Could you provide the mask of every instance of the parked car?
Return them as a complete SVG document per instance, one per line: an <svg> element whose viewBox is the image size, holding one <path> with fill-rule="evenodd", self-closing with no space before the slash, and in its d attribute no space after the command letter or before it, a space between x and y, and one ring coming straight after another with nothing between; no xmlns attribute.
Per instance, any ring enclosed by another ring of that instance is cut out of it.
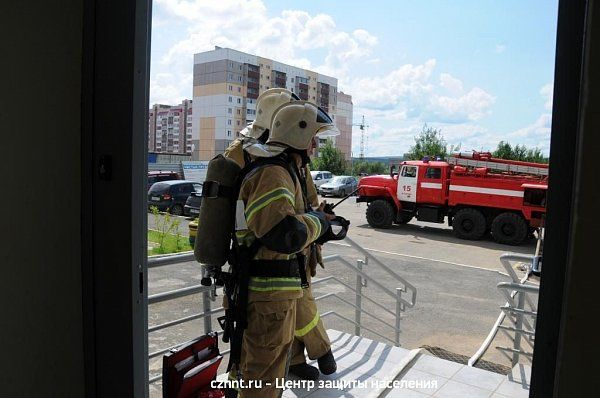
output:
<svg viewBox="0 0 600 398"><path fill-rule="evenodd" d="M311 176L315 185L316 190L318 191L319 187L324 184L330 181L333 177L332 173L328 171L311 171Z"/></svg>
<svg viewBox="0 0 600 398"><path fill-rule="evenodd" d="M173 171L149 171L147 181L147 189L149 190L152 185L157 182L173 180L179 180L180 178L178 173Z"/></svg>
<svg viewBox="0 0 600 398"><path fill-rule="evenodd" d="M184 215L190 217L198 217L202 199L202 189L192 192L188 198L184 206Z"/></svg>
<svg viewBox="0 0 600 398"><path fill-rule="evenodd" d="M184 210L184 206L191 193L195 191L201 191L202 185L196 182L184 180L172 180L159 182L152 185L148 192L148 207L155 206L161 211L168 211L174 215L182 215Z"/></svg>
<svg viewBox="0 0 600 398"><path fill-rule="evenodd" d="M357 179L352 176L336 176L330 181L321 185L318 190L321 195L324 196L330 195L335 196L339 196L344 197L352 192L357 189L358 183Z"/></svg>

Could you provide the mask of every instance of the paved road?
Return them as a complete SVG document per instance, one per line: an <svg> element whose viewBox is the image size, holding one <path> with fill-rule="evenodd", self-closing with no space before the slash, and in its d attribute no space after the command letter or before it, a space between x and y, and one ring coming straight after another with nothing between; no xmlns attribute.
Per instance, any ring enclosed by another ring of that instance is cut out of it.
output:
<svg viewBox="0 0 600 398"><path fill-rule="evenodd" d="M349 236L418 288L417 305L406 310L402 320L401 344L409 349L425 345L438 346L459 354L470 356L475 352L489 331L499 313L499 308L504 302L496 288L496 284L509 279L499 271L504 271L498 260L499 255L508 251L530 254L534 252L534 241L518 247L499 245L490 239L474 242L457 239L446 225L428 224L412 221L406 225L394 227L388 230L376 230L368 226L365 219L366 205L347 201L336 208L337 213L352 221ZM198 284L200 279L198 263L185 263L150 270L148 279L150 294ZM149 323L153 325L201 311L201 298L197 295L151 306L149 312ZM186 341L202 333L203 321L199 320L151 334L149 341L149 352L179 342ZM340 263L329 263L324 270L319 269L317 278L334 275L354 286L356 278ZM350 318L354 318L354 310L335 298L328 298L319 302L320 312L336 311ZM353 302L354 293L337 282L315 285L316 297L333 291ZM339 254L354 263L361 255L343 243L325 245L323 254ZM365 291L368 296L394 311L395 302L373 284L369 284ZM371 276L392 290L399 285L371 262L366 270ZM324 319L327 327L354 333L354 326L333 316ZM368 325L387 337L394 338L393 331L375 320L364 315ZM378 315L389 323L394 323L393 317L371 304L365 302L365 307L370 313ZM507 366L508 360L492 347L484 358ZM151 369L160 369L159 359L151 361ZM508 345L508 340L500 338L494 345ZM364 336L381 339L366 331ZM182 222L182 233L186 233L186 222ZM214 329L219 328L213 319Z"/></svg>
<svg viewBox="0 0 600 398"><path fill-rule="evenodd" d="M445 224L438 224L421 222L414 220L405 225L395 225L389 229L375 229L368 225L366 218L366 203L354 203L350 198L335 209L337 214L351 220L351 227L348 236L365 247L381 251L390 252L427 259L497 270L504 270L498 260L499 256L506 252L513 252L527 254L532 254L535 249L535 241L531 240L520 246L509 246L496 243L489 236L479 241L465 241L454 236L451 228ZM338 200L333 198L324 198L332 203Z"/></svg>

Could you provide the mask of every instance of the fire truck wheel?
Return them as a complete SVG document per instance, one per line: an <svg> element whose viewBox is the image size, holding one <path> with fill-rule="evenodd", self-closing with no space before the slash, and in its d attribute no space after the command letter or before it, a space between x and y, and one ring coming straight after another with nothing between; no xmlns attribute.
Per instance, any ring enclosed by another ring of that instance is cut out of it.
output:
<svg viewBox="0 0 600 398"><path fill-rule="evenodd" d="M393 206L388 202L384 200L374 200L368 207L366 212L367 220L370 225L375 228L390 228L394 219L394 214L395 212Z"/></svg>
<svg viewBox="0 0 600 398"><path fill-rule="evenodd" d="M524 219L519 214L508 212L497 215L492 223L492 235L495 241L499 243L513 245L517 245L523 242L527 236L528 232L528 226Z"/></svg>
<svg viewBox="0 0 600 398"><path fill-rule="evenodd" d="M484 216L479 210L472 208L463 208L456 212L453 218L452 224L455 235L459 238L469 240L478 240L482 238L486 231L486 221Z"/></svg>

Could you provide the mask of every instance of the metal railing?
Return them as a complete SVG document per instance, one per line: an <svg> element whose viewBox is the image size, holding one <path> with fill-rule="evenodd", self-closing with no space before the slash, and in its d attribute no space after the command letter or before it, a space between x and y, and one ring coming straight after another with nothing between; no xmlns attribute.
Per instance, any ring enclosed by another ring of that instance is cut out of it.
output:
<svg viewBox="0 0 600 398"><path fill-rule="evenodd" d="M338 283L354 293L354 302L334 293L328 293L314 298L317 302L331 298L338 300L354 309L354 319L334 311L326 311L320 314L321 318L335 316L354 325L354 332L358 337L365 330L395 345L400 346L400 339L401 313L408 308L414 307L416 300L417 288L410 283L385 264L348 237L344 240L363 256L354 264L338 254L326 256L322 260L329 263L335 262L343 265L356 275L356 279L354 287L335 275L313 280L311 285L317 285L329 282ZM150 305L201 293L203 311L160 324L148 327L148 333L179 325L199 319L204 319L204 334L212 331L212 316L224 313L223 306L213 308L212 304L216 298L216 288L200 285L195 285L156 294L147 297ZM195 261L193 253L180 254L148 258L148 269L185 262ZM393 290L385 286L379 281L370 276L365 270L370 263L379 266L401 285ZM394 300L395 304L394 311L366 295L364 290L371 282L378 290ZM364 325L362 314L367 315L389 330L394 332L393 339L370 327ZM393 324L377 314L366 310L363 305L363 300L372 304L396 320ZM188 342L179 343L160 349L149 354L149 359L157 357ZM149 378L149 383L153 383L161 379L160 374ZM221 354L226 355L230 350L224 350ZM222 331L216 332L221 335Z"/></svg>
<svg viewBox="0 0 600 398"><path fill-rule="evenodd" d="M501 311L490 332L479 349L468 361L468 366L473 366L487 350L499 331L503 332L512 342L512 347L500 346L495 347L507 356L513 367L518 363L521 355L531 361L533 352L537 312L537 296L539 292L539 286L532 284L527 280L539 261L539 256L524 255L520 254L507 253L500 256L500 261L513 282L504 282L498 283L497 288L506 299L506 303L500 307ZM511 264L517 261L526 264L525 275L520 279ZM529 345L529 350L524 348L523 341Z"/></svg>

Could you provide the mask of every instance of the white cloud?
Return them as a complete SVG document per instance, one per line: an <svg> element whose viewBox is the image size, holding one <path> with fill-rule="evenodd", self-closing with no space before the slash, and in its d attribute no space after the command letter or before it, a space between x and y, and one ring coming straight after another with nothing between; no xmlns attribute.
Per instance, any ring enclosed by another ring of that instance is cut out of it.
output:
<svg viewBox="0 0 600 398"><path fill-rule="evenodd" d="M354 31L352 35L356 39L360 42L369 46L374 46L379 43L378 42L378 38L377 37L372 35L367 31L363 29L358 29Z"/></svg>
<svg viewBox="0 0 600 398"><path fill-rule="evenodd" d="M421 130L424 124L413 121L406 121L393 124L391 128L387 122L376 123L367 130L367 138L366 156L398 156L408 152L410 147L414 144L414 138ZM432 123L429 126L440 130L449 147L460 145L462 150L493 150L498 141L494 135L481 126L469 123L456 124ZM357 127L353 132L353 153L358 157L360 142L360 131Z"/></svg>
<svg viewBox="0 0 600 398"><path fill-rule="evenodd" d="M430 117L434 120L440 120L451 122L462 122L468 120L474 121L482 119L485 115L489 114L491 105L494 103L495 99L494 97L479 87L475 87L468 92L460 96L453 97L449 96L432 95L428 110Z"/></svg>
<svg viewBox="0 0 600 398"><path fill-rule="evenodd" d="M337 77L341 80L347 77L353 62L366 60L378 42L377 38L364 29L358 29L348 32L339 29L331 16L326 14L312 15L302 10L286 10L275 16L269 15L264 3L260 0L222 0L218 1L184 0L155 0L155 13L161 21L161 27L165 28L165 20L170 17L172 26L184 24L188 28L185 37L172 45L155 65L156 70L152 71L152 80L156 82L155 73L169 72L174 76L170 82L163 82L162 86L151 85L151 102L155 102L157 98L155 94L161 90L178 88L182 97L190 95L192 87L184 85L192 74L193 53L211 50L216 46L227 47L250 53L275 59L279 61ZM311 63L306 56L307 52L319 52L320 63Z"/></svg>
<svg viewBox="0 0 600 398"><path fill-rule="evenodd" d="M440 86L446 89L450 94L457 95L463 93L463 85L461 81L446 73L440 73Z"/></svg>
<svg viewBox="0 0 600 398"><path fill-rule="evenodd" d="M531 148L536 147L540 148L546 155L549 153L550 139L552 115L550 113L546 113L539 116L535 122L529 125L511 132L507 134L505 139L512 144L521 144Z"/></svg>
<svg viewBox="0 0 600 398"><path fill-rule="evenodd" d="M546 111L543 113L532 123L508 133L504 138L512 144L521 144L531 148L538 147L548 156L549 153L552 117L553 81L543 86L539 92L544 101L544 107Z"/></svg>
<svg viewBox="0 0 600 398"><path fill-rule="evenodd" d="M173 105L181 103L182 100L191 96L182 95L180 86L189 86L189 90L190 92L192 83L191 76L185 78L180 81L171 73L158 73L151 77L150 81L150 85L152 92L152 96L153 100L150 104L164 104Z"/></svg>
<svg viewBox="0 0 600 398"><path fill-rule="evenodd" d="M502 44L497 44L495 47L495 52L499 54L505 52L506 48L506 46Z"/></svg>
<svg viewBox="0 0 600 398"><path fill-rule="evenodd" d="M553 82L552 82L545 85L540 89L540 93L545 100L545 109L550 111L552 110L553 102Z"/></svg>
<svg viewBox="0 0 600 398"><path fill-rule="evenodd" d="M462 81L446 73L440 73L439 80L433 78L436 66L436 59L431 59L420 65L405 64L384 76L367 77L355 79L349 83L349 91L353 96L355 107L381 111L379 116L392 120L405 120L414 119L423 122L437 122L460 123L479 120L489 114L491 107L495 101L495 97L478 87L474 87L465 93Z"/></svg>

